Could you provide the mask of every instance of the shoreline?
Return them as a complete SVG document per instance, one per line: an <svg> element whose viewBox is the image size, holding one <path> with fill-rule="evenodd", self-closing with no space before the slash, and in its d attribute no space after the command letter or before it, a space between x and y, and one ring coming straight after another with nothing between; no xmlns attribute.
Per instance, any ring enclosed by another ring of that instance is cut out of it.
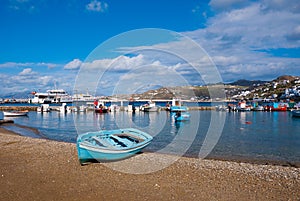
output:
<svg viewBox="0 0 300 201"><path fill-rule="evenodd" d="M255 165L270 165L287 167L291 167L300 168L300 162L283 161L277 160L273 160L267 159L269 160L261 159L254 159L242 157L230 156L232 157L224 156L208 156L204 159L207 160L225 161L229 162L246 163L247 163ZM56 142L61 142L66 143L77 144L74 142L70 142L58 141L49 139L42 135L41 135L37 129L27 126L25 126L9 122L7 123L0 123L0 133L3 132L24 137L31 137L35 139L43 139ZM37 136L40 138L29 136L25 136L19 133L13 131L6 128L2 127L2 125L7 125L8 124L13 124L14 126L22 128L31 131ZM184 154L183 157L190 158L199 159L198 157L192 156L188 154ZM150 153L154 152L148 151L146 152Z"/></svg>
<svg viewBox="0 0 300 201"><path fill-rule="evenodd" d="M165 162L170 156L154 153L143 153L120 162L116 165L123 171L117 171L110 167L113 163L106 164L100 163L93 163L83 166L78 163L76 144L60 142L43 139L37 139L16 135L0 127L0 180L0 200L113 200L231 200L300 200L300 168L266 165L249 164L249 163L201 159L182 157L170 165L160 170L143 174L132 174L124 172L129 164L137 165L139 169L148 169Z"/></svg>

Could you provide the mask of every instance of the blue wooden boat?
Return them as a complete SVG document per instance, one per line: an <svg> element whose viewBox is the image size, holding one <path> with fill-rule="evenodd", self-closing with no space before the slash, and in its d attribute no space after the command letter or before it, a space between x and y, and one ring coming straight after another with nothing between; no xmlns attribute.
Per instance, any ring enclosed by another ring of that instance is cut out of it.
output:
<svg viewBox="0 0 300 201"><path fill-rule="evenodd" d="M175 121L186 121L190 120L190 113L188 112L182 112L178 111L174 116Z"/></svg>
<svg viewBox="0 0 300 201"><path fill-rule="evenodd" d="M130 157L139 152L148 145L149 145L153 138L153 137L146 133L137 129L131 128L125 128L127 129L107 130L103 130L95 132L90 132L82 134L77 137L77 147L79 162L83 164L92 160L96 160L100 162L116 161Z"/></svg>
<svg viewBox="0 0 300 201"><path fill-rule="evenodd" d="M182 105L182 101L178 99L173 99L172 102L172 106L170 108L170 112L184 112L188 110L188 109L187 107Z"/></svg>
<svg viewBox="0 0 300 201"><path fill-rule="evenodd" d="M184 112L188 110L189 109L185 106L171 106L170 109L171 112L179 112L177 111L181 112Z"/></svg>

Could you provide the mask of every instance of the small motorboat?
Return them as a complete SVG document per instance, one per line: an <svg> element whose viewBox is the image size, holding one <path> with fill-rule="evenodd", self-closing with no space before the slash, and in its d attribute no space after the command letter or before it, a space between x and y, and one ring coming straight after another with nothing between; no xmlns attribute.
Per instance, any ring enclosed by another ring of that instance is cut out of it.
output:
<svg viewBox="0 0 300 201"><path fill-rule="evenodd" d="M101 162L105 162L121 160L130 157L139 152L148 145L149 145L153 138L153 137L146 133L137 129L131 128L124 128L126 129L108 130L103 130L95 132L89 132L81 134L77 137L77 147L79 162L82 164L94 160Z"/></svg>
<svg viewBox="0 0 300 201"><path fill-rule="evenodd" d="M174 116L175 121L186 121L190 120L190 113L188 112L179 112L178 110Z"/></svg>
<svg viewBox="0 0 300 201"><path fill-rule="evenodd" d="M9 117L25 116L29 115L28 114L28 111L27 110L25 111L3 111L3 115Z"/></svg>
<svg viewBox="0 0 300 201"><path fill-rule="evenodd" d="M295 117L300 117L300 109L298 109L290 111L292 112L292 116Z"/></svg>
<svg viewBox="0 0 300 201"><path fill-rule="evenodd" d="M107 113L108 112L108 108L106 107L102 107L98 108L95 108L94 111L96 113Z"/></svg>
<svg viewBox="0 0 300 201"><path fill-rule="evenodd" d="M108 108L109 107L105 106L104 102L100 102L97 100L95 100L94 103L94 112L97 113L106 113L108 112Z"/></svg>
<svg viewBox="0 0 300 201"><path fill-rule="evenodd" d="M252 110L255 111L264 111L264 107L261 105L259 105L255 107L254 106Z"/></svg>
<svg viewBox="0 0 300 201"><path fill-rule="evenodd" d="M157 104L155 102L151 102L151 100L149 103L143 106L143 111L146 112L156 112L160 111L160 107L155 105Z"/></svg>
<svg viewBox="0 0 300 201"><path fill-rule="evenodd" d="M185 106L183 106L182 101L178 99L173 99L172 102L170 109L170 112L185 112L189 109Z"/></svg>

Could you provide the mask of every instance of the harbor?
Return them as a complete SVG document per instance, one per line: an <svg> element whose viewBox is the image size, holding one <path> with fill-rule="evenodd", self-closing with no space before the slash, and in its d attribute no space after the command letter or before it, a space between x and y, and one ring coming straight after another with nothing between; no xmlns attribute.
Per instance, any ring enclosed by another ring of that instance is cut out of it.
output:
<svg viewBox="0 0 300 201"><path fill-rule="evenodd" d="M193 1L135 1L75 0L70 1L36 0L3 0L0 8L1 40L0 75L0 201L38 200L47 201L93 201L104 200L157 201L195 201L278 200L300 201L300 25L300 1L266 0L259 1L223 0Z"/></svg>
<svg viewBox="0 0 300 201"><path fill-rule="evenodd" d="M21 135L60 141L75 143L78 135L85 132L92 131L97 131L103 129L114 129L120 127L124 128L133 126L149 132L155 136L152 143L146 149L147 151L154 152L161 149L166 146L178 135L186 136L187 141L182 141L187 147L186 151L177 153L177 154L192 157L198 157L203 141L211 125L212 117L217 116L224 118L224 126L216 145L207 158L234 161L241 161L253 163L265 163L300 167L300 153L298 148L300 144L300 137L296 131L299 130L299 118L293 117L291 111L275 112L265 111L231 112L214 110L215 106L208 109L202 110L188 108L190 116L188 120L183 122L176 122L172 113L173 112L162 110L158 112L130 111L122 110L104 113L95 113L94 110L62 112L58 109L54 109L49 112L38 112L34 110L28 112L27 116L21 117L5 117L0 112L0 119L9 120L13 120L16 125L29 126L39 131L33 133L18 127L13 124L3 124L2 127L18 133ZM198 129L193 128L198 124ZM188 136L193 133L195 136Z"/></svg>
<svg viewBox="0 0 300 201"><path fill-rule="evenodd" d="M0 113L0 134L1 138L0 149L4 154L0 155L1 189L0 200L31 200L32 198L42 200L54 200L58 199L73 200L87 199L92 200L121 200L125 197L130 200L149 199L200 200L205 199L230 200L243 198L247 200L298 200L300 185L300 154L299 150L300 138L298 134L300 118L293 118L290 111L255 111L229 112L227 104L222 105L218 102L212 104L206 102L201 106L195 106L190 102L184 103L191 116L188 121L176 122L171 112L182 107L164 107L158 111L152 112L140 110L127 110L130 102L123 101L122 109L103 113L95 113L94 108L94 103L88 104L93 108L83 111L79 110L82 105L74 106L68 103L68 107L78 110L59 110L64 104L50 104L50 112L38 112L39 105L32 105L27 103L1 106L0 111L21 111L28 110L27 116L7 117ZM121 161L105 163L94 162L84 166L80 165L77 154L76 143L77 136L82 133L106 129L110 130L122 126L138 127L154 136L152 142L139 154ZM211 125L210 120L215 116L224 117L225 122L222 133L211 153L203 159L200 155L204 140ZM139 190L140 194L131 193L129 186ZM165 149L172 144L179 145L178 149ZM139 109L148 101L133 104ZM197 122L199 126L196 133L194 126ZM219 109L226 105L226 110ZM188 147L184 152L181 147ZM159 102L163 106L166 102ZM100 184L102 191L98 191ZM110 102L107 107L113 106ZM180 140L175 139L180 136Z"/></svg>

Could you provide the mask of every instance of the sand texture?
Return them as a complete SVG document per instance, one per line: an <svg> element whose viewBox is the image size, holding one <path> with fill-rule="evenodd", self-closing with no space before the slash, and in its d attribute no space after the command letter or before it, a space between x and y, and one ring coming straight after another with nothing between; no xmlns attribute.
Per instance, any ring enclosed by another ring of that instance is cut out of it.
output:
<svg viewBox="0 0 300 201"><path fill-rule="evenodd" d="M38 139L34 139L11 134L0 128L0 199L4 201L31 200L129 200L245 200L300 200L300 168L242 163L210 160L203 160L192 158L182 158L160 170L152 171L157 167L165 165L171 156L166 156L159 154L144 153L132 158L115 163L108 164L94 163L82 166L78 162L75 144ZM127 173L133 170L132 168L139 168L140 174Z"/></svg>

